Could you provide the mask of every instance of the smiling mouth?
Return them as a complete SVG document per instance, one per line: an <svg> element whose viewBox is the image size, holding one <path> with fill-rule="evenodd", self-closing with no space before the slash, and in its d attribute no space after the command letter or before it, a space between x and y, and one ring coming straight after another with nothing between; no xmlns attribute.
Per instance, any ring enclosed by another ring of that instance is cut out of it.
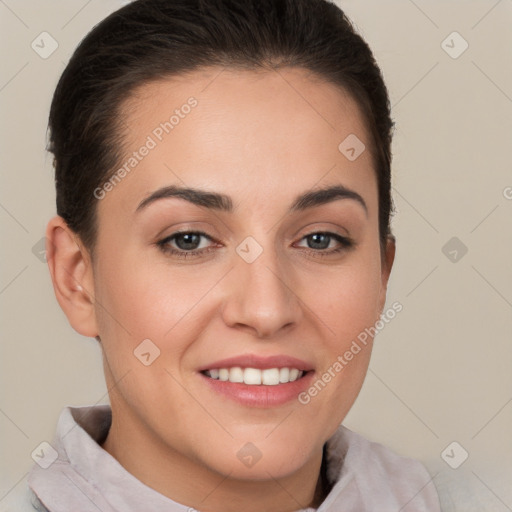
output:
<svg viewBox="0 0 512 512"><path fill-rule="evenodd" d="M244 368L240 367L233 367L229 368L222 368L205 370L200 373L214 380L257 386L258 385L269 386L273 386L290 383L300 379L309 372L290 367L261 369L248 367Z"/></svg>

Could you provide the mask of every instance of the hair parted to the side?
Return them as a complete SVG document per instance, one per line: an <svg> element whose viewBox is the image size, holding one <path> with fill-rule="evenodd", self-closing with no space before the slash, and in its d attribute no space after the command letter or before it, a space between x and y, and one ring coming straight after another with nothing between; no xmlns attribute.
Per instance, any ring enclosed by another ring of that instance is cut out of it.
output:
<svg viewBox="0 0 512 512"><path fill-rule="evenodd" d="M110 15L96 26L81 42L73 54L56 87L51 106L49 120L49 149L54 155L57 211L89 250L93 251L97 228L96 215L97 200L93 191L110 178L123 158L123 125L120 113L123 103L134 89L151 81L190 72L202 67L215 66L253 70L299 67L315 73L322 79L344 89L356 100L364 116L367 128L372 138L370 142L378 185L380 239L383 246L390 232L390 219L392 211L391 186L391 144L393 127L387 90L379 68L368 45L356 32L344 13L334 4L326 0L136 0Z"/></svg>

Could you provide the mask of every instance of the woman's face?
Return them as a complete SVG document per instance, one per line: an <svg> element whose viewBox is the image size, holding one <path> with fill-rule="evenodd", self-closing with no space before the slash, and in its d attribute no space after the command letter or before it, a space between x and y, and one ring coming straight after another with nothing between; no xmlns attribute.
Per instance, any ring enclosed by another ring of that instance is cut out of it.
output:
<svg viewBox="0 0 512 512"><path fill-rule="evenodd" d="M383 308L392 250L382 261L379 244L377 183L369 147L369 138L356 104L348 95L299 69L259 72L223 70L217 68L145 85L125 104L123 119L126 130L125 172L118 172L116 181L98 192L98 235L93 269L96 323L104 353L105 371L117 428L162 451L230 477L257 479L290 475L316 456L350 409L362 385L371 353L371 339L349 362L343 357L359 334L376 322ZM330 382L317 383L330 368ZM335 186L332 193L317 193Z"/></svg>

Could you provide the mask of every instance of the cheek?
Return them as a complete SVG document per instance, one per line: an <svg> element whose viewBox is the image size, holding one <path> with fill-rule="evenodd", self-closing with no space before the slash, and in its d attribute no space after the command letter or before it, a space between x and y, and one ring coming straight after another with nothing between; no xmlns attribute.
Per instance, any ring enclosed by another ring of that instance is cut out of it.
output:
<svg viewBox="0 0 512 512"><path fill-rule="evenodd" d="M372 339L366 329L374 324L379 315L379 301L381 286L380 259L375 256L374 250L366 253L362 252L348 264L340 267L329 276L325 275L317 283L322 283L322 288L315 287L312 279L307 288L311 290L308 299L321 320L315 324L323 330L323 334L318 334L320 364L314 379L308 389L298 397L305 423L319 425L323 441L329 438L347 415L362 387L367 371L372 349Z"/></svg>
<svg viewBox="0 0 512 512"><path fill-rule="evenodd" d="M148 260L143 253L138 255L126 251L117 254L115 258L104 258L98 268L96 280L99 284L97 288L97 302L103 306L99 308L99 314L105 317L105 328L111 327L118 329L125 327L133 337L148 337L165 328L170 329L174 322L186 313L188 302L194 299L196 293L193 287L187 286L176 272Z"/></svg>
<svg viewBox="0 0 512 512"><path fill-rule="evenodd" d="M359 392L366 374L371 354L372 342L371 329L380 316L379 301L381 294L381 276L380 257L371 256L372 252L367 257L363 255L351 264L337 270L330 279L324 278L321 291L317 288L316 293L311 293L311 303L325 327L325 335L323 339L323 349L322 366L319 370L315 389L310 388L311 394L305 397L305 401L312 399L318 395L323 395L316 403L327 402L339 412L339 418L332 422L333 428L337 420L345 415Z"/></svg>
<svg viewBox="0 0 512 512"><path fill-rule="evenodd" d="M198 338L210 320L212 311L211 301L203 299L219 280L219 273L215 271L198 271L192 266L172 267L165 262L155 262L127 251L110 260L104 259L98 269L96 279L99 284L96 290L97 306L96 311L101 337L104 341L103 346L107 356L121 371L125 366L138 368L138 362L134 357L133 352L143 340L150 339L165 355L166 360L178 364L182 355L193 341Z"/></svg>
<svg viewBox="0 0 512 512"><path fill-rule="evenodd" d="M317 282L316 292L310 294L315 310L325 323L331 335L329 339L333 340L335 348L342 349L344 344L354 339L366 328L374 324L380 315L379 302L381 294L381 284L380 263L374 258L369 258L360 257L351 264L341 268ZM318 283L321 283L321 289L318 288Z"/></svg>

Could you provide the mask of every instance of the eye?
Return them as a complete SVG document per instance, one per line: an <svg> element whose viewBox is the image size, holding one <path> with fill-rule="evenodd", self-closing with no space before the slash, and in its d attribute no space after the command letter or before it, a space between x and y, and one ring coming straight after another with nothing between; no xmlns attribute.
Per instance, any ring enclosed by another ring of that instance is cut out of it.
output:
<svg viewBox="0 0 512 512"><path fill-rule="evenodd" d="M316 232L307 235L301 239L307 242L306 243L308 248L322 256L340 252L344 250L352 248L355 245L353 241L347 237L339 235L340 234L329 232Z"/></svg>
<svg viewBox="0 0 512 512"><path fill-rule="evenodd" d="M184 258L197 256L211 250L213 247L205 243L206 240L212 242L213 240L210 236L205 233L198 231L184 231L180 232L177 232L165 238L157 243L158 247L165 253L169 253L178 257L184 257Z"/></svg>

